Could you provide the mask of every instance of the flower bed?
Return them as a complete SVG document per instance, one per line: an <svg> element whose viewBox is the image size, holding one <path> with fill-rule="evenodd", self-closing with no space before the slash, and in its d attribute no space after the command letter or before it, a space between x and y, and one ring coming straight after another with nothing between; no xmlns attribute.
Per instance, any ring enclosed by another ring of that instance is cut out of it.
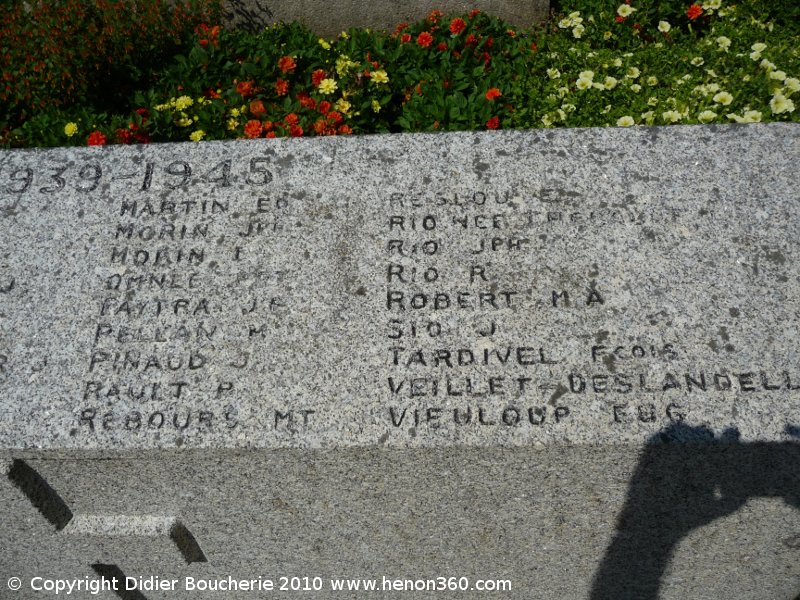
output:
<svg viewBox="0 0 800 600"><path fill-rule="evenodd" d="M585 0L564 1L565 14L556 16L544 27L522 31L476 10L454 18L433 10L427 19L413 24L402 23L392 33L353 29L332 40L320 39L297 23L270 27L256 35L193 22L191 39L176 47L181 51L156 63L147 78L128 77L125 81L148 83L127 91L124 110L99 110L90 93L72 101L50 101L21 112L19 105L4 107L5 145L24 146L103 144L387 132L571 126L616 126L799 120L794 100L800 88L798 63L800 31L800 10L791 3L769 3L753 0L730 4L715 0L700 3Z"/></svg>

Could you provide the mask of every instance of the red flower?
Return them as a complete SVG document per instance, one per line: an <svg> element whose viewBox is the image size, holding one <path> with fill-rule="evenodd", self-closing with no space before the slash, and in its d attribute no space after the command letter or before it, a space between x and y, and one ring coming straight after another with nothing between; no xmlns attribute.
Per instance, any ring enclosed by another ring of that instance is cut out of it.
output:
<svg viewBox="0 0 800 600"><path fill-rule="evenodd" d="M419 34L416 41L417 45L421 47L426 48L430 46L433 41L433 36L428 32L426 31Z"/></svg>
<svg viewBox="0 0 800 600"><path fill-rule="evenodd" d="M617 23L621 23L625 21L625 17L621 16L622 15L617 15L616 17L615 15L615 20Z"/></svg>
<svg viewBox="0 0 800 600"><path fill-rule="evenodd" d="M437 23L439 18L441 17L443 13L441 11L437 10L433 10L429 15L427 19L428 19L429 22L433 23Z"/></svg>
<svg viewBox="0 0 800 600"><path fill-rule="evenodd" d="M300 103L303 108L306 108L311 110L315 110L317 106L317 103L315 99L311 97L305 92L302 92L297 95L297 99Z"/></svg>
<svg viewBox="0 0 800 600"><path fill-rule="evenodd" d="M293 71L296 67L296 63L292 57L288 56L284 56L279 59L278 64L279 69L284 73Z"/></svg>
<svg viewBox="0 0 800 600"><path fill-rule="evenodd" d="M219 99L222 97L221 96L216 90L212 88L208 88L205 92L204 94L206 98L215 99Z"/></svg>
<svg viewBox="0 0 800 600"><path fill-rule="evenodd" d="M470 19L474 19L480 12L480 10L476 9L474 9L469 12L469 17Z"/></svg>
<svg viewBox="0 0 800 600"><path fill-rule="evenodd" d="M298 125L291 125L290 128L290 133L291 137L301 137L303 134L303 128Z"/></svg>
<svg viewBox="0 0 800 600"><path fill-rule="evenodd" d="M271 131L266 134L266 138L271 138L269 139L276 138L276 135L275 131Z"/></svg>
<svg viewBox="0 0 800 600"><path fill-rule="evenodd" d="M468 34L466 38L465 42L467 46L473 45L477 43L477 37L472 34Z"/></svg>
<svg viewBox="0 0 800 600"><path fill-rule="evenodd" d="M447 50L448 47L446 43L444 42L440 42L437 47L438 50L442 52Z"/></svg>
<svg viewBox="0 0 800 600"><path fill-rule="evenodd" d="M150 118L148 117L150 116L149 111L145 108L139 108L134 111L143 119L141 120L145 121Z"/></svg>
<svg viewBox="0 0 800 600"><path fill-rule="evenodd" d="M320 102L319 107L319 111L321 114L325 115L329 112L331 107L331 103L325 100L324 100Z"/></svg>
<svg viewBox="0 0 800 600"><path fill-rule="evenodd" d="M485 96L487 100L492 101L496 98L500 97L502 95L501 91L497 88L492 87L494 88L490 88L486 93Z"/></svg>
<svg viewBox="0 0 800 600"><path fill-rule="evenodd" d="M331 111L331 112L327 114L327 119L331 121L335 124L339 124L343 119L342 115L339 112L335 111Z"/></svg>
<svg viewBox="0 0 800 600"><path fill-rule="evenodd" d="M409 27L409 23L407 22L402 22L396 26L395 33L398 34L402 32L402 31Z"/></svg>
<svg viewBox="0 0 800 600"><path fill-rule="evenodd" d="M273 127L273 122L268 120L263 122L263 129L266 133L267 132L271 131Z"/></svg>
<svg viewBox="0 0 800 600"><path fill-rule="evenodd" d="M236 84L236 91L244 98L246 98L253 95L254 91L253 81L243 81Z"/></svg>
<svg viewBox="0 0 800 600"><path fill-rule="evenodd" d="M330 135L333 133L328 126L327 122L323 119L319 119L313 124L313 129L317 135Z"/></svg>
<svg viewBox="0 0 800 600"><path fill-rule="evenodd" d="M244 128L244 132L247 138L254 139L252 138L257 138L260 136L262 128L262 123L258 120L249 120L246 124Z"/></svg>
<svg viewBox="0 0 800 600"><path fill-rule="evenodd" d="M703 8L697 4L692 4L687 10L687 15L690 20L695 20L703 14Z"/></svg>
<svg viewBox="0 0 800 600"><path fill-rule="evenodd" d="M531 45L530 47L533 52L537 51L537 47L536 43L531 43Z"/></svg>
<svg viewBox="0 0 800 600"><path fill-rule="evenodd" d="M266 108L261 100L255 100L250 103L250 111L254 116L259 117L266 113Z"/></svg>
<svg viewBox="0 0 800 600"><path fill-rule="evenodd" d="M295 125L299 123L299 117L294 113L290 113L285 117L284 122L290 125Z"/></svg>
<svg viewBox="0 0 800 600"><path fill-rule="evenodd" d="M500 120L498 116L494 116L488 121L486 123L487 128L492 129L498 129L500 126Z"/></svg>
<svg viewBox="0 0 800 600"><path fill-rule="evenodd" d="M338 133L341 134L347 135L348 134L352 134L352 130L348 125L344 124L338 128Z"/></svg>
<svg viewBox="0 0 800 600"><path fill-rule="evenodd" d="M311 79L313 87L319 87L321 81L327 77L327 73L322 69L316 69L312 74Z"/></svg>
<svg viewBox="0 0 800 600"><path fill-rule="evenodd" d="M275 85L275 89L278 96L283 96L288 94L289 88L289 82L282 79L278 79Z"/></svg>
<svg viewBox="0 0 800 600"><path fill-rule="evenodd" d="M411 35L407 33L406 33L401 36L401 43L407 43L411 41Z"/></svg>
<svg viewBox="0 0 800 600"><path fill-rule="evenodd" d="M450 22L449 30L451 34L455 36L461 33L466 27L466 23L463 19L459 18L455 18Z"/></svg>
<svg viewBox="0 0 800 600"><path fill-rule="evenodd" d="M125 144L130 144L133 138L133 134L130 130L122 128L118 128L115 133L118 143Z"/></svg>
<svg viewBox="0 0 800 600"><path fill-rule="evenodd" d="M99 130L95 130L88 136L87 141L87 146L101 146L106 144L107 140L106 136Z"/></svg>
<svg viewBox="0 0 800 600"><path fill-rule="evenodd" d="M138 134L134 134L134 139L140 143L145 144L146 144L150 143L150 139L148 134L146 133L136 133Z"/></svg>

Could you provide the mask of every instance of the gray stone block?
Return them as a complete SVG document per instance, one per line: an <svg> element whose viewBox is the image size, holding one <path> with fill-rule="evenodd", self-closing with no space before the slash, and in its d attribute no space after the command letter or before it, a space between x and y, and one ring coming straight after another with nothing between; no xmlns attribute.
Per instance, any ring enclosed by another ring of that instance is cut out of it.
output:
<svg viewBox="0 0 800 600"><path fill-rule="evenodd" d="M352 27L367 27L375 29L392 29L402 22L423 19L435 8L447 14L462 14L477 8L488 14L499 17L516 26L529 26L542 21L547 17L550 5L548 0L528 0L521 2L510 0L480 0L473 2L465 2L461 0L444 0L434 4L417 0L405 0L398 2L386 1L370 4L368 10L364 3L354 0L335 0L331 2L321 2L317 0L296 0L289 2L269 0L228 0L223 9L226 25L255 31L272 24L282 22L300 21L322 36L334 36Z"/></svg>
<svg viewBox="0 0 800 600"><path fill-rule="evenodd" d="M553 598L794 598L800 590L800 295L796 124L427 134L3 152L0 161L0 448L6 460L0 490L4 527L0 536L0 587L17 576L23 588L9 597L41 599L45 579L98 582L102 576L177 579L176 589L119 591L120 598L217 598L222 592L185 590L186 578L254 580L261 590L230 592L224 597L363 597L363 592L332 591L332 578L375 579L381 596ZM398 592L393 585L439 578L448 586L510 581L510 591ZM295 575L320 591L271 593L263 587Z"/></svg>

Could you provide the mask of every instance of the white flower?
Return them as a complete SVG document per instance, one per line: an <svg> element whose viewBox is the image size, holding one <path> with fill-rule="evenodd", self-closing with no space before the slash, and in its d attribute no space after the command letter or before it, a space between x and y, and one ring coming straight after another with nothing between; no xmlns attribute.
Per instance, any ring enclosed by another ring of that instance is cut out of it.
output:
<svg viewBox="0 0 800 600"><path fill-rule="evenodd" d="M551 115L545 114L541 119L542 123L547 127L548 127L552 126L553 122L551 117L549 116Z"/></svg>
<svg viewBox="0 0 800 600"><path fill-rule="evenodd" d="M658 80L656 76L649 76L647 79L647 84L651 86L654 86L658 84Z"/></svg>
<svg viewBox="0 0 800 600"><path fill-rule="evenodd" d="M786 73L783 71L774 71L769 74L769 78L774 79L780 81L784 81L786 78Z"/></svg>
<svg viewBox="0 0 800 600"><path fill-rule="evenodd" d="M624 18L630 16L636 9L633 8L626 4L623 4L618 7L617 12L618 15Z"/></svg>
<svg viewBox="0 0 800 600"><path fill-rule="evenodd" d="M720 88L718 84L714 83L710 83L705 86L705 87L708 93L714 93L718 92Z"/></svg>
<svg viewBox="0 0 800 600"><path fill-rule="evenodd" d="M626 127L635 125L634 119L630 116L621 116L617 121L616 124L621 127Z"/></svg>
<svg viewBox="0 0 800 600"><path fill-rule="evenodd" d="M641 119L645 121L648 125L650 125L654 122L655 116L655 115L652 111L648 111L646 112L645 112L640 115Z"/></svg>
<svg viewBox="0 0 800 600"><path fill-rule="evenodd" d="M800 80L794 77L785 79L784 84L787 89L791 92L795 92L800 91Z"/></svg>
<svg viewBox="0 0 800 600"><path fill-rule="evenodd" d="M590 70L586 70L588 71L583 71L579 73L579 79L585 80L589 82L592 82L594 76L594 72Z"/></svg>
<svg viewBox="0 0 800 600"><path fill-rule="evenodd" d="M622 65L622 60L619 58L615 58L613 62L613 65L616 67L621 67Z"/></svg>
<svg viewBox="0 0 800 600"><path fill-rule="evenodd" d="M556 79L560 77L560 71L556 68L549 68L551 69L547 69L547 73L548 77L552 79Z"/></svg>
<svg viewBox="0 0 800 600"><path fill-rule="evenodd" d="M585 90L591 87L593 83L589 80L585 79L578 79L576 82L576 86L578 90Z"/></svg>
<svg viewBox="0 0 800 600"><path fill-rule="evenodd" d="M733 100L733 96L729 93L725 91L722 91L713 96L713 101L717 103L721 104L725 106L730 105Z"/></svg>
<svg viewBox="0 0 800 600"><path fill-rule="evenodd" d="M727 52L731 44L731 40L725 36L721 36L715 39L720 49Z"/></svg>
<svg viewBox="0 0 800 600"><path fill-rule="evenodd" d="M640 85L638 84L633 84L628 88L635 93L639 93L641 90L642 89Z"/></svg>
<svg viewBox="0 0 800 600"><path fill-rule="evenodd" d="M702 4L702 8L707 10L710 9L716 9L720 8L721 4L721 0L705 0L707 1Z"/></svg>
<svg viewBox="0 0 800 600"><path fill-rule="evenodd" d="M663 33L666 33L670 31L671 27L671 26L668 22L664 21L660 21L658 24L658 30Z"/></svg>
<svg viewBox="0 0 800 600"><path fill-rule="evenodd" d="M780 92L776 92L770 102L770 107L773 114L780 114L794 111L795 107L791 99L789 99Z"/></svg>
<svg viewBox="0 0 800 600"><path fill-rule="evenodd" d="M566 121L566 117L567 117L566 113L561 109L557 109L557 112L561 121Z"/></svg>
<svg viewBox="0 0 800 600"><path fill-rule="evenodd" d="M671 122L673 123L679 121L682 117L681 113L673 110L665 111L662 115L662 119L666 122Z"/></svg>
<svg viewBox="0 0 800 600"><path fill-rule="evenodd" d="M650 106L655 106L657 105L659 101L657 97L650 97L648 100L647 104Z"/></svg>
<svg viewBox="0 0 800 600"><path fill-rule="evenodd" d="M714 112L709 110L705 110L698 115L698 120L702 123L708 123L714 120L718 115Z"/></svg>
<svg viewBox="0 0 800 600"><path fill-rule="evenodd" d="M762 118L762 112L753 110L749 110L744 113L743 122L747 123L751 123L760 122Z"/></svg>
<svg viewBox="0 0 800 600"><path fill-rule="evenodd" d="M749 54L750 59L754 61L758 61L761 57L761 53L756 51L753 51L753 52Z"/></svg>
<svg viewBox="0 0 800 600"><path fill-rule="evenodd" d="M604 40L608 40L609 39L614 36L613 35L612 32L608 31L607 31L603 33Z"/></svg>
<svg viewBox="0 0 800 600"><path fill-rule="evenodd" d="M584 26L580 24L579 24L574 27L572 31L574 38L578 39L581 38L585 30Z"/></svg>
<svg viewBox="0 0 800 600"><path fill-rule="evenodd" d="M607 76L604 81L604 86L606 90L610 90L615 88L617 86L618 82L619 81L615 78L610 76Z"/></svg>
<svg viewBox="0 0 800 600"><path fill-rule="evenodd" d="M704 64L704 59L701 57L695 57L690 61L693 66L700 66Z"/></svg>
<svg viewBox="0 0 800 600"><path fill-rule="evenodd" d="M629 67L626 73L627 78L635 79L639 77L641 73L640 74L640 70L636 67Z"/></svg>
<svg viewBox="0 0 800 600"><path fill-rule="evenodd" d="M560 98L562 98L566 96L569 92L569 88L564 86L565 87L559 87L557 91L559 99Z"/></svg>
<svg viewBox="0 0 800 600"><path fill-rule="evenodd" d="M561 107L564 111L568 113L575 112L576 108L577 107L573 104L569 103L563 103Z"/></svg>
<svg viewBox="0 0 800 600"><path fill-rule="evenodd" d="M605 88L604 84L599 82L593 82L592 85L593 88L596 89L600 90L604 90Z"/></svg>
<svg viewBox="0 0 800 600"><path fill-rule="evenodd" d="M563 18L563 19L559 21L558 26L563 29L569 28L572 24L571 20L568 18Z"/></svg>
<svg viewBox="0 0 800 600"><path fill-rule="evenodd" d="M759 53L764 51L767 47L767 45L759 42L752 45L750 49L754 51Z"/></svg>
<svg viewBox="0 0 800 600"><path fill-rule="evenodd" d="M776 65L770 61L766 60L768 59L764 59L760 62L759 66L764 69L768 71L771 71L776 69Z"/></svg>

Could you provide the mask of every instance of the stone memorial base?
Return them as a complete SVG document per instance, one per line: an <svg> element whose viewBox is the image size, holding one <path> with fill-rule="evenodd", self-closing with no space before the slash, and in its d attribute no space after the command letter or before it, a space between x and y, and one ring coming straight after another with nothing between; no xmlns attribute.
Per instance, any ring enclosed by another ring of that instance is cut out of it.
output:
<svg viewBox="0 0 800 600"><path fill-rule="evenodd" d="M795 600L800 592L800 205L797 183L800 137L796 123L739 126L477 132L18 151L0 153L0 598L242 599L249 598L421 598Z"/></svg>

